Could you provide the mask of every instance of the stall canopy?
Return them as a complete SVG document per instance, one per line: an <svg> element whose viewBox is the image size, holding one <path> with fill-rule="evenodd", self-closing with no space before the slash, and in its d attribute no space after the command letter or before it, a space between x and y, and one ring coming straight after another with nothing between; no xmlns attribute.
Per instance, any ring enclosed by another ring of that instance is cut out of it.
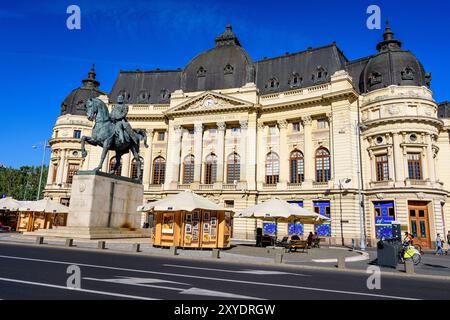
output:
<svg viewBox="0 0 450 320"><path fill-rule="evenodd" d="M46 199L42 199L44 200L33 201L29 202L26 204L19 207L18 211L25 212L35 212L56 213L68 213L69 209L68 207L58 203L52 202L53 201Z"/></svg>
<svg viewBox="0 0 450 320"><path fill-rule="evenodd" d="M22 201L16 200L11 197L7 197L7 198L0 199L0 210L13 211L18 211L19 208L27 204L29 202L25 201Z"/></svg>
<svg viewBox="0 0 450 320"><path fill-rule="evenodd" d="M161 200L154 202L149 203L145 205L138 207L138 211L146 212L151 210L158 211L186 211L190 212L197 209L207 210L222 211L228 211L228 210L205 198L194 193L189 190L177 194L169 196Z"/></svg>

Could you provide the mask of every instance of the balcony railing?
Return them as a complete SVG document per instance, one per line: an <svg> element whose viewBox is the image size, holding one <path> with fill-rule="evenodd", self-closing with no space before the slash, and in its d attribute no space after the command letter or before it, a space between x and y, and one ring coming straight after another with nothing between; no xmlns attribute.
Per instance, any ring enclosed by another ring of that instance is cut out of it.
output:
<svg viewBox="0 0 450 320"><path fill-rule="evenodd" d="M190 184L178 184L177 189L180 190L185 190L190 189L191 184L190 186Z"/></svg>
<svg viewBox="0 0 450 320"><path fill-rule="evenodd" d="M313 188L327 188L329 184L328 182L318 182L314 181L313 184Z"/></svg>
<svg viewBox="0 0 450 320"><path fill-rule="evenodd" d="M287 186L288 190L299 189L302 187L302 183L288 183Z"/></svg>

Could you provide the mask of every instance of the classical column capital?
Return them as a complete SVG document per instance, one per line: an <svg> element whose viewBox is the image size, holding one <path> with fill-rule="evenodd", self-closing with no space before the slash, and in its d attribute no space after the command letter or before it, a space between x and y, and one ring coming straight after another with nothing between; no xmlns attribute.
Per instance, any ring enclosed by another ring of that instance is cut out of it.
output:
<svg viewBox="0 0 450 320"><path fill-rule="evenodd" d="M282 129L286 129L288 126L288 121L285 119L280 119L282 120L278 120L277 122L281 130Z"/></svg>
<svg viewBox="0 0 450 320"><path fill-rule="evenodd" d="M326 112L326 116L329 122L331 123L333 120L333 113L332 112L328 112L327 114Z"/></svg>
<svg viewBox="0 0 450 320"><path fill-rule="evenodd" d="M303 123L305 124L303 125L311 125L312 123L312 117L310 116L305 116L301 118Z"/></svg>
<svg viewBox="0 0 450 320"><path fill-rule="evenodd" d="M217 122L217 129L220 131L224 131L226 129L226 125L225 122Z"/></svg>
<svg viewBox="0 0 450 320"><path fill-rule="evenodd" d="M180 125L174 125L173 128L175 132L175 133L180 134L181 134L182 130L182 126Z"/></svg>
<svg viewBox="0 0 450 320"><path fill-rule="evenodd" d="M259 130L264 130L265 126L266 125L262 122L258 122L257 126Z"/></svg>
<svg viewBox="0 0 450 320"><path fill-rule="evenodd" d="M247 129L248 127L248 120L241 120L239 121L241 129Z"/></svg>
<svg viewBox="0 0 450 320"><path fill-rule="evenodd" d="M146 133L148 136L152 136L154 134L155 130L152 128L149 128L145 129Z"/></svg>

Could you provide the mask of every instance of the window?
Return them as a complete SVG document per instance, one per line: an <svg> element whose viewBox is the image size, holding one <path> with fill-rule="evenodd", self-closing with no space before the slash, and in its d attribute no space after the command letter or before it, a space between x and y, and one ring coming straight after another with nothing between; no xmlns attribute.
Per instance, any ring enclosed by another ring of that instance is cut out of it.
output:
<svg viewBox="0 0 450 320"><path fill-rule="evenodd" d="M270 90L274 90L279 87L279 82L276 78L273 78L269 79L266 83L265 88Z"/></svg>
<svg viewBox="0 0 450 320"><path fill-rule="evenodd" d="M224 201L225 207L226 208L234 208L234 200L226 200Z"/></svg>
<svg viewBox="0 0 450 320"><path fill-rule="evenodd" d="M408 153L407 155L408 165L408 169L409 179L416 180L422 180L422 178L421 157L419 153Z"/></svg>
<svg viewBox="0 0 450 320"><path fill-rule="evenodd" d="M165 180L166 162L166 160L162 157L160 156L156 158L155 159L153 163L153 174L152 183L156 185L159 185L164 184Z"/></svg>
<svg viewBox="0 0 450 320"><path fill-rule="evenodd" d="M164 131L160 131L159 133L158 131L158 141L164 141L165 139L165 133Z"/></svg>
<svg viewBox="0 0 450 320"><path fill-rule="evenodd" d="M81 130L74 130L73 134L73 138L78 139L82 138L81 137Z"/></svg>
<svg viewBox="0 0 450 320"><path fill-rule="evenodd" d="M197 71L197 76L200 77L205 77L206 75L206 70L205 68L201 66Z"/></svg>
<svg viewBox="0 0 450 320"><path fill-rule="evenodd" d="M57 173L58 166L54 164L52 166L52 184L55 184L56 183Z"/></svg>
<svg viewBox="0 0 450 320"><path fill-rule="evenodd" d="M388 156L386 155L376 156L376 177L377 181L385 181L389 180L389 171Z"/></svg>
<svg viewBox="0 0 450 320"><path fill-rule="evenodd" d="M215 135L217 133L217 129L216 128L212 128L208 130L210 135Z"/></svg>
<svg viewBox="0 0 450 320"><path fill-rule="evenodd" d="M273 185L278 183L279 181L279 169L280 171L279 164L279 159L278 155L272 152L267 155L266 160L265 168L266 170L266 184L270 184Z"/></svg>
<svg viewBox="0 0 450 320"><path fill-rule="evenodd" d="M235 126L237 127L232 127L231 130L233 134L241 133L240 132L240 127L239 127Z"/></svg>
<svg viewBox="0 0 450 320"><path fill-rule="evenodd" d="M328 121L325 119L318 119L317 122L317 128L320 129L324 129L328 128Z"/></svg>
<svg viewBox="0 0 450 320"><path fill-rule="evenodd" d="M301 131L301 127L300 122L294 122L292 125L293 132L299 132Z"/></svg>
<svg viewBox="0 0 450 320"><path fill-rule="evenodd" d="M205 166L205 184L212 184L216 182L217 176L217 157L215 154L211 154L206 157Z"/></svg>
<svg viewBox="0 0 450 320"><path fill-rule="evenodd" d="M114 168L116 164L116 158L114 157L112 158L111 158L109 166L109 172L118 176L122 175L121 174L122 166L122 160L121 158L121 162L119 166L115 171Z"/></svg>
<svg viewBox="0 0 450 320"><path fill-rule="evenodd" d="M231 64L227 64L224 68L224 73L225 75L229 74L233 74L234 70L233 66Z"/></svg>
<svg viewBox="0 0 450 320"><path fill-rule="evenodd" d="M160 92L160 96L161 100L169 100L171 96L170 92L166 89L162 89Z"/></svg>
<svg viewBox="0 0 450 320"><path fill-rule="evenodd" d="M183 164L183 184L189 184L193 183L194 177L194 157L193 155L189 155L185 157Z"/></svg>
<svg viewBox="0 0 450 320"><path fill-rule="evenodd" d="M304 180L304 157L302 153L298 150L295 150L291 153L290 158L290 182L293 183L302 183Z"/></svg>
<svg viewBox="0 0 450 320"><path fill-rule="evenodd" d="M79 165L77 164L69 164L68 170L67 181L66 179L67 184L72 184L73 180L73 176L77 173L79 169Z"/></svg>
<svg viewBox="0 0 450 320"><path fill-rule="evenodd" d="M234 154L229 155L227 161L227 183L230 184L235 182L233 181L240 181L240 156L236 153L232 153Z"/></svg>
<svg viewBox="0 0 450 320"><path fill-rule="evenodd" d="M316 182L327 182L331 179L330 160L330 154L328 150L324 148L319 148L316 153L315 159L316 167Z"/></svg>
<svg viewBox="0 0 450 320"><path fill-rule="evenodd" d="M131 167L131 171L130 176L132 179L137 179L138 177L138 175L136 161L134 158L132 161ZM142 176L143 168L143 159L144 158L140 157L141 174Z"/></svg>

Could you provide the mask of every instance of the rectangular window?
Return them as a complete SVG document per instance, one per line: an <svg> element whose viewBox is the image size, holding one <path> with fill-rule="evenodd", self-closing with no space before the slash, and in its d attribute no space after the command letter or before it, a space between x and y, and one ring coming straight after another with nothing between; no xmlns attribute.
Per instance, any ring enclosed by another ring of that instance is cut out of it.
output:
<svg viewBox="0 0 450 320"><path fill-rule="evenodd" d="M73 134L73 138L78 139L82 138L81 137L81 130L74 130Z"/></svg>
<svg viewBox="0 0 450 320"><path fill-rule="evenodd" d="M226 208L234 208L234 200L226 200L224 201L225 207Z"/></svg>
<svg viewBox="0 0 450 320"><path fill-rule="evenodd" d="M388 156L386 155L376 156L376 177L377 181L388 181L389 179L389 171Z"/></svg>
<svg viewBox="0 0 450 320"><path fill-rule="evenodd" d="M422 180L422 172L421 159L421 155L418 153L409 153L407 154L408 164L408 169L409 179L416 180Z"/></svg>
<svg viewBox="0 0 450 320"><path fill-rule="evenodd" d="M320 129L324 129L328 128L328 121L325 119L318 119L317 122L317 128Z"/></svg>
<svg viewBox="0 0 450 320"><path fill-rule="evenodd" d="M68 173L66 183L68 184L72 184L73 180L73 176L77 173L79 169L79 165L77 164L69 164Z"/></svg>
<svg viewBox="0 0 450 320"><path fill-rule="evenodd" d="M159 132L158 133L158 141L164 141L165 139L165 132L161 131Z"/></svg>
<svg viewBox="0 0 450 320"><path fill-rule="evenodd" d="M301 127L299 122L294 122L292 125L293 132L299 132L301 131Z"/></svg>
<svg viewBox="0 0 450 320"><path fill-rule="evenodd" d="M233 134L237 134L240 133L240 127L232 127L231 130Z"/></svg>

